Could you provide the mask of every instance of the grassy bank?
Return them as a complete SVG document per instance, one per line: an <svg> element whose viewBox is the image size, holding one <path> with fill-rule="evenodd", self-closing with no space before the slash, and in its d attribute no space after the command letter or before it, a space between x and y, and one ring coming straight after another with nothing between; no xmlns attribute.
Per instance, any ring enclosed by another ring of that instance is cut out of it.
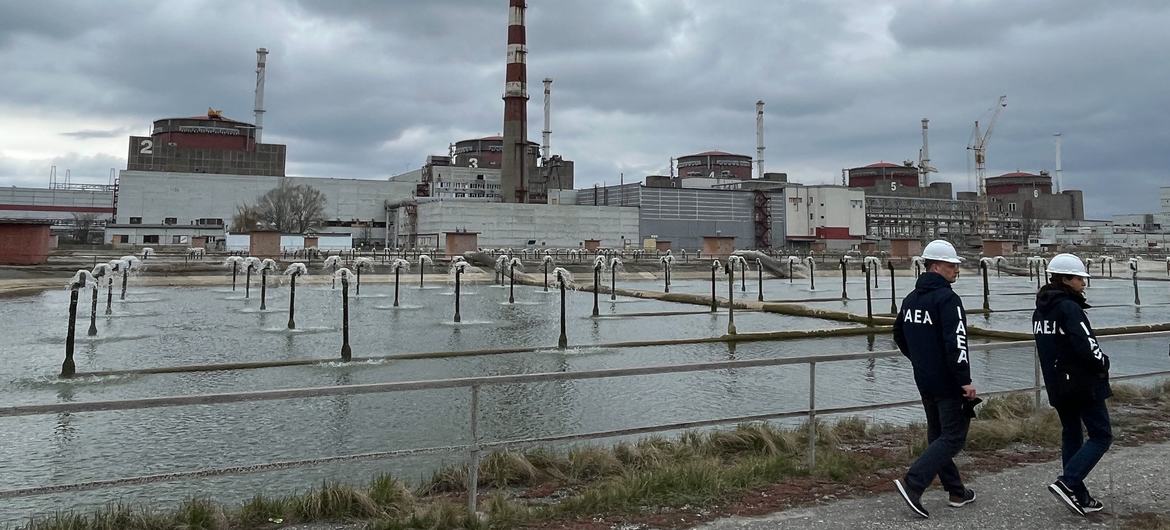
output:
<svg viewBox="0 0 1170 530"><path fill-rule="evenodd" d="M764 424L746 424L727 430L686 432L676 438L652 437L608 447L578 447L564 452L541 448L490 453L480 462L480 517L471 517L466 510L466 466L446 467L413 488L390 476L378 476L361 488L328 482L301 494L278 498L258 496L232 507L200 499L191 499L172 511L156 511L116 504L85 513L63 512L33 520L20 527L31 530L148 529L272 529L293 523L340 521L371 529L494 528L565 526L573 528L604 527L620 521L648 522L660 527L680 527L725 513L742 513L750 505L756 510L772 510L815 501L826 495L845 496L888 488L888 479L900 475L909 461L925 448L924 426L876 424L857 418L845 418L833 424L816 424L817 464L810 468L804 462L808 440L805 426L787 430ZM1058 455L1060 423L1048 407L1036 411L1030 394L988 399L972 424L963 469L992 471L1024 462L1050 460ZM1170 380L1151 387L1116 385L1112 406L1118 444L1133 444L1170 438L1170 433L1155 420L1170 418ZM1151 513L1132 522L1165 529L1166 518Z"/></svg>

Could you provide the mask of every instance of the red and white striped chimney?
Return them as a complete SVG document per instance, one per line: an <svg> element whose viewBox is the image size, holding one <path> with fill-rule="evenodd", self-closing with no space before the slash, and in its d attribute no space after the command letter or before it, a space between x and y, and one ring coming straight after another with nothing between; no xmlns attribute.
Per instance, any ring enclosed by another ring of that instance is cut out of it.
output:
<svg viewBox="0 0 1170 530"><path fill-rule="evenodd" d="M527 135L527 104L528 100L526 70L525 0L509 0L509 18L508 23L506 79L504 97L503 155L501 169L501 194L503 202L512 202L523 203L527 201L528 144Z"/></svg>

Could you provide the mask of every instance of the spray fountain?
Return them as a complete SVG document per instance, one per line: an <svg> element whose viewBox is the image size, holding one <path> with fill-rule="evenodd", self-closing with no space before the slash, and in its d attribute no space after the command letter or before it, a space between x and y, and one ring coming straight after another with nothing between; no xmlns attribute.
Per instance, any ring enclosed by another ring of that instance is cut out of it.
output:
<svg viewBox="0 0 1170 530"><path fill-rule="evenodd" d="M1113 277L1112 265L1115 261L1114 257L1108 255L1100 256L1101 264L1101 274L1104 275L1106 271L1106 265L1108 265L1108 277L1111 278Z"/></svg>
<svg viewBox="0 0 1170 530"><path fill-rule="evenodd" d="M815 271L816 263L814 258L810 255L804 259L809 270L810 287L810 291L815 291Z"/></svg>
<svg viewBox="0 0 1170 530"><path fill-rule="evenodd" d="M353 260L353 268L356 278L355 296L360 295L361 279L361 274L363 269L372 269L374 265L374 259L367 257L358 257Z"/></svg>
<svg viewBox="0 0 1170 530"><path fill-rule="evenodd" d="M112 314L112 294L114 278L114 274L121 272L122 268L127 264L120 259L115 260L110 260L107 264L110 269L107 282L107 296L105 312L107 316Z"/></svg>
<svg viewBox="0 0 1170 530"><path fill-rule="evenodd" d="M601 255L597 255L594 260L593 267L594 279L592 291L593 291L593 302L592 317L599 317L599 308L598 303L599 287L601 280L600 276L606 265L605 257Z"/></svg>
<svg viewBox="0 0 1170 530"><path fill-rule="evenodd" d="M456 258L456 260L451 263L450 272L454 277L454 299L455 307L454 322L457 323L461 322L460 305L460 293L461 275L466 272L470 265L465 261L460 258Z"/></svg>
<svg viewBox="0 0 1170 530"><path fill-rule="evenodd" d="M911 261L912 268L916 277L921 275L922 271L925 267L925 259L921 256L914 256Z"/></svg>
<svg viewBox="0 0 1170 530"><path fill-rule="evenodd" d="M756 261L758 277L758 301L762 302L764 301L762 272L763 270L762 263L762 259L757 257L755 260Z"/></svg>
<svg viewBox="0 0 1170 530"><path fill-rule="evenodd" d="M419 278L419 288L424 289L424 279L425 267L428 263L433 265L433 259L427 254L421 254L418 256ZM405 268L409 269L409 262ZM397 278L396 280L396 287L397 285Z"/></svg>
<svg viewBox="0 0 1170 530"><path fill-rule="evenodd" d="M303 263L297 262L289 265L283 274L289 278L290 285L289 308L289 317L287 325L288 330L295 329L295 305L296 283L297 278L308 273L308 267Z"/></svg>
<svg viewBox="0 0 1170 530"><path fill-rule="evenodd" d="M988 268L996 261L997 258L981 257L979 261L979 266L981 271L983 290L983 311L990 311L989 294L990 296L988 272Z"/></svg>
<svg viewBox="0 0 1170 530"><path fill-rule="evenodd" d="M69 378L75 375L76 369L74 360L76 316L79 290L87 285L95 282L94 278L88 270L81 269L77 271L68 284L70 292L70 299L68 315L68 328L65 349L65 358L62 365L61 377Z"/></svg>
<svg viewBox="0 0 1170 530"><path fill-rule="evenodd" d="M545 251L545 254L542 259L542 265L544 277L544 291L548 293L548 279L549 267L552 266L555 268L555 264L554 259L551 254L547 251Z"/></svg>
<svg viewBox="0 0 1170 530"><path fill-rule="evenodd" d="M620 270L624 271L624 263L619 257L611 257L608 266L611 273L611 301L616 301L616 272Z"/></svg>
<svg viewBox="0 0 1170 530"><path fill-rule="evenodd" d="M143 250L141 259L144 261L150 258L155 252L153 248L149 247L144 247Z"/></svg>
<svg viewBox="0 0 1170 530"><path fill-rule="evenodd" d="M510 259L507 254L502 253L497 256L494 267L495 272L496 284L503 287L504 271L508 264Z"/></svg>
<svg viewBox="0 0 1170 530"><path fill-rule="evenodd" d="M262 261L260 258L249 256L244 259L242 263L243 267L245 270L246 279L245 286L245 299L250 299L250 279L253 271L257 271L260 269Z"/></svg>
<svg viewBox="0 0 1170 530"><path fill-rule="evenodd" d="M896 291L895 270L893 260L887 259L886 265L890 276L891 292L890 296L891 304L890 314L894 316L898 315L898 310L896 301L896 297L897 289Z"/></svg>
<svg viewBox="0 0 1170 530"><path fill-rule="evenodd" d="M136 256L128 255L119 259L125 264L121 267L122 279L120 300L125 300L127 285L127 280L131 271L137 271L141 269L140 261Z"/></svg>
<svg viewBox="0 0 1170 530"><path fill-rule="evenodd" d="M868 274L872 274L873 278L873 288L879 288L879 275L881 267L881 263L880 258L873 256L866 256L863 260L863 270L868 269Z"/></svg>
<svg viewBox="0 0 1170 530"><path fill-rule="evenodd" d="M339 256L329 256L324 259L322 265L322 269L329 270L332 277L331 289L335 289L337 277L336 273L343 264L343 259Z"/></svg>
<svg viewBox="0 0 1170 530"><path fill-rule="evenodd" d="M1128 261L1128 265L1131 271L1132 282L1134 291L1134 304L1140 306L1141 304L1138 287L1138 277L1137 277L1139 265L1141 258L1139 257L1131 257Z"/></svg>
<svg viewBox="0 0 1170 530"><path fill-rule="evenodd" d="M788 267L788 273L790 284L794 282L794 264L801 262L800 258L794 255L789 255L786 260Z"/></svg>
<svg viewBox="0 0 1170 530"><path fill-rule="evenodd" d="M729 298L728 302L729 312L729 320L727 332L730 336L736 334L736 328L734 322L734 278L736 265L742 268L746 266L746 261L742 256L736 255L732 255L727 258L726 272L729 280Z"/></svg>
<svg viewBox="0 0 1170 530"><path fill-rule="evenodd" d="M260 262L259 271L261 274L261 297L260 310L262 311L266 310L266 290L267 276L270 271L278 271L278 264L272 259L265 258Z"/></svg>
<svg viewBox="0 0 1170 530"><path fill-rule="evenodd" d="M511 258L508 262L509 292L509 297L508 304L515 304L514 293L515 278L514 275L516 269L523 271L523 266L520 258Z"/></svg>
<svg viewBox="0 0 1170 530"><path fill-rule="evenodd" d="M92 282L91 306L90 325L87 334L89 336L96 336L98 332L96 324L100 280L111 274L111 266L107 263L101 263L94 266L91 272Z"/></svg>
<svg viewBox="0 0 1170 530"><path fill-rule="evenodd" d="M711 262L711 300L710 309L713 313L717 311L716 284L716 273L724 270L721 260L716 259Z"/></svg>
<svg viewBox="0 0 1170 530"><path fill-rule="evenodd" d="M572 284L572 276L566 269L558 267L553 270L560 292L560 333L558 341L558 348L563 349L567 348L566 316L566 286Z"/></svg>
<svg viewBox="0 0 1170 530"><path fill-rule="evenodd" d="M409 270L410 263L406 260L401 258L395 258L391 264L391 268L394 274L395 281L394 284L394 296L393 307L399 307L399 287L400 273L405 270ZM423 255L419 258L420 270L424 261L424 257L426 262L430 260L429 256ZM420 290L422 287L422 276L420 273Z"/></svg>
<svg viewBox="0 0 1170 530"><path fill-rule="evenodd" d="M865 278L866 305L867 315L867 325L872 326L873 322L872 295L871 290L871 276L875 277L879 274L880 260L872 256L868 256L863 259L861 268Z"/></svg>
<svg viewBox="0 0 1170 530"><path fill-rule="evenodd" d="M350 269L342 267L338 269L334 274L335 278L340 280L342 285L342 304L343 308L342 321L342 337L341 360L347 362L351 360L352 356L352 352L349 340L349 285L350 281L356 280L356 275Z"/></svg>
<svg viewBox="0 0 1170 530"><path fill-rule="evenodd" d="M661 257L660 261L663 267L664 273L664 293L670 293L670 274L672 265L674 259L672 255L668 254Z"/></svg>
<svg viewBox="0 0 1170 530"><path fill-rule="evenodd" d="M1086 271L1091 272L1091 268L1093 263L1093 258L1086 258L1084 261L1086 267ZM1086 287L1091 287L1091 275L1086 278ZM1168 258L1168 269L1170 269L1170 258Z"/></svg>
<svg viewBox="0 0 1170 530"><path fill-rule="evenodd" d="M847 255L842 255L839 261L842 283L842 290L841 297L844 301L849 299L847 291L847 265L851 258Z"/></svg>
<svg viewBox="0 0 1170 530"><path fill-rule="evenodd" d="M230 256L225 259L223 266L226 267L230 267L232 271L232 292L236 291L237 278L240 265L244 260L244 258L237 256Z"/></svg>

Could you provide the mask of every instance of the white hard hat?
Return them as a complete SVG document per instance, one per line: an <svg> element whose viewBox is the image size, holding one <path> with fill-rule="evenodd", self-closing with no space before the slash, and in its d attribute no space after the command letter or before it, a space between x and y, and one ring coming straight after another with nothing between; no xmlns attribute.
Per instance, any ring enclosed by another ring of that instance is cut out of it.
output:
<svg viewBox="0 0 1170 530"><path fill-rule="evenodd" d="M1085 278L1091 277L1082 261L1075 255L1067 253L1063 253L1054 256L1045 269L1045 273L1077 276Z"/></svg>
<svg viewBox="0 0 1170 530"><path fill-rule="evenodd" d="M963 258L959 257L953 245L945 240L934 240L929 243L922 252L922 258L926 260L947 262L957 264L962 262Z"/></svg>

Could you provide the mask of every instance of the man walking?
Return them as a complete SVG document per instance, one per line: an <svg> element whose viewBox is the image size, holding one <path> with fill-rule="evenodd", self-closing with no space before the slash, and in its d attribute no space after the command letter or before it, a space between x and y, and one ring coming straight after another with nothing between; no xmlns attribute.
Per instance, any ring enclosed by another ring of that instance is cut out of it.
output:
<svg viewBox="0 0 1170 530"><path fill-rule="evenodd" d="M1112 395L1109 383L1109 357L1101 351L1084 310L1090 307L1086 302L1084 292L1089 274L1083 262L1073 254L1058 254L1047 266L1049 281L1037 294L1033 325L1037 349L1050 404L1057 410L1062 426L1062 454L1063 474L1047 488L1060 501L1073 512L1081 515L1102 510L1104 505L1090 495L1083 481L1108 449L1112 441L1111 425L1105 400ZM1084 442L1082 423L1090 438Z"/></svg>
<svg viewBox="0 0 1170 530"><path fill-rule="evenodd" d="M900 350L912 362L915 381L921 396L927 422L929 444L922 454L912 465L902 480L895 480L896 488L909 507L923 519L930 515L921 502L921 495L937 476L949 496L949 506L958 508L975 501L975 492L965 487L953 459L965 445L977 392L970 378L965 312L960 298L950 287L958 279L960 258L952 244L943 240L934 240L923 251L926 270L918 279L914 290L904 300L894 325L894 338Z"/></svg>

